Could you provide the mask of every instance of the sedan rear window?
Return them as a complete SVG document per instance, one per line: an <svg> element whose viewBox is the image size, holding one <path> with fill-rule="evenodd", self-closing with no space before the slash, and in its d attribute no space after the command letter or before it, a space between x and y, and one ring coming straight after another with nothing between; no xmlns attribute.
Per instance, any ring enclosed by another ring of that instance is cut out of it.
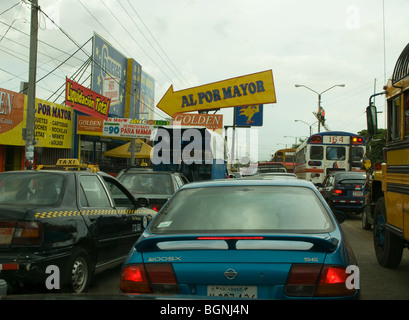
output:
<svg viewBox="0 0 409 320"><path fill-rule="evenodd" d="M167 174L147 173L140 174L132 173L122 175L119 179L123 184L131 193L136 194L161 194L170 195L174 193L174 189L172 183L171 176Z"/></svg>
<svg viewBox="0 0 409 320"><path fill-rule="evenodd" d="M333 228L331 220L317 195L310 189L301 187L265 186L237 186L231 187L194 188L182 190L173 197L162 210L151 226L151 233L164 233L227 232L287 232L302 233L325 232Z"/></svg>
<svg viewBox="0 0 409 320"><path fill-rule="evenodd" d="M363 172L362 174L346 174L338 175L336 178L336 184L364 184L366 180L366 176Z"/></svg>
<svg viewBox="0 0 409 320"><path fill-rule="evenodd" d="M30 205L49 206L56 205L60 200L64 183L64 178L62 175L49 173L45 174L31 173L24 174L12 173L3 173L0 177L0 204L4 204L20 206Z"/></svg>

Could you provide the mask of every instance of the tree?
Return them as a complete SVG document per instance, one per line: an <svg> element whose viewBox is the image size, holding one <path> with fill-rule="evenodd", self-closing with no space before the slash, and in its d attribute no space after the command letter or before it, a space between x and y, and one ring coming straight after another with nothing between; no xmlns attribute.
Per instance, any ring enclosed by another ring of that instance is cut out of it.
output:
<svg viewBox="0 0 409 320"><path fill-rule="evenodd" d="M386 129L378 129L378 131L367 144L367 150L366 157L371 160L372 164L376 163L380 163L384 162L383 149L385 147L386 141ZM367 140L368 138L368 134L367 130L363 130L357 133L362 136Z"/></svg>

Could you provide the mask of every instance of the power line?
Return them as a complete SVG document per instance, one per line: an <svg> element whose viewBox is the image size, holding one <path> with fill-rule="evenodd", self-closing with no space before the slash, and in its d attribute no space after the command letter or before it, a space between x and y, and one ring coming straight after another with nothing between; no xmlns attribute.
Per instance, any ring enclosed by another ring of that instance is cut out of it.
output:
<svg viewBox="0 0 409 320"><path fill-rule="evenodd" d="M60 68L59 67L66 63L69 59L79 51L91 40L92 40L92 37L85 43L76 51L65 60L52 70L46 74L46 75L36 81L38 82L42 80L52 73L56 70Z"/></svg>
<svg viewBox="0 0 409 320"><path fill-rule="evenodd" d="M133 23L148 43L161 59L168 68L178 79L182 84L183 80L184 80L186 85L188 85L186 80L185 80L182 75L182 79L174 72L167 62L163 59L161 55L151 43L149 39L145 36L144 32L141 30L132 17L122 4L119 0L120 7L121 6L124 11L132 21ZM133 7L131 6L134 11L141 21L143 22ZM169 58L165 52L165 55L172 64L172 62ZM162 50L164 52L155 39L154 39L156 43ZM153 38L153 35L149 32L149 28L148 31ZM146 28L147 28L145 24L144 24ZM176 66L175 69L177 70Z"/></svg>
<svg viewBox="0 0 409 320"><path fill-rule="evenodd" d="M38 38L38 42L48 46L64 54L67 54L66 51L63 50L50 44L43 41L39 39ZM11 30L12 29L28 37L30 36L29 34L16 28L11 26ZM2 21L0 21L0 23L9 27L11 25L9 25ZM79 58L75 58L77 59L81 61L83 61ZM5 38L11 41L13 41L7 38ZM28 48L30 47L26 46L24 47Z"/></svg>
<svg viewBox="0 0 409 320"><path fill-rule="evenodd" d="M77 50L55 68L51 71L47 71L47 74L38 80L36 82L42 81L46 78L53 74L58 76L55 71L60 68L64 65L70 65L66 62L74 56L77 60L82 60L74 55L80 51L81 51L90 59L94 58L88 53L83 50L84 45L80 46L72 37L59 26L55 22L54 20L49 17L46 13L39 8L40 13L54 24L70 41L74 43L78 50ZM15 30L20 33L26 36L30 36L27 33L18 29L13 26L14 21L9 25L1 21L0 22L8 27L7 31L3 36L4 39L9 30ZM154 114L156 114L162 118L164 116L160 114L153 108L142 101L139 101L140 104L145 106L148 110L152 110ZM43 41L39 40L40 43L66 54L66 52L50 44ZM80 0L80 4L92 15L95 20L99 23L99 22L84 5L83 5ZM106 70L96 61L92 61L97 65L103 70ZM127 88L119 83L118 83L120 87L124 89L127 93ZM17 76L10 72L6 71L6 73L13 75L13 76L21 78L21 76ZM51 97L55 94L61 89L59 87L51 96ZM49 54L39 53L54 59ZM42 86L38 86L47 91L52 92L51 90L43 88ZM25 62L25 59L21 58L19 59ZM14 42L20 45L25 46L20 43ZM59 76L60 78L64 78L66 77ZM12 42L14 40L8 39ZM45 70L39 66L40 69ZM19 4L17 4L12 7L14 7ZM114 16L117 20L119 23L118 19ZM11 52L5 52L9 54ZM17 57L14 54L13 57ZM155 97L149 97L153 99ZM86 78L89 79L89 77ZM161 69L157 66L161 70Z"/></svg>
<svg viewBox="0 0 409 320"><path fill-rule="evenodd" d="M40 8L40 12L42 13L66 36L82 51L90 58L93 59L93 62L94 63L99 66L102 70L107 70L101 66L98 62L94 60L93 57L83 50L83 48L79 46L79 44L66 32L59 26L45 13ZM120 87L122 87L125 91L129 93L126 86L123 86L120 82L115 79L114 79ZM144 104L146 108L152 110L152 112L157 114L159 115L156 111L146 104Z"/></svg>
<svg viewBox="0 0 409 320"><path fill-rule="evenodd" d="M7 12L15 7L20 4L20 1L18 2L9 8L0 13L0 15L1 15Z"/></svg>
<svg viewBox="0 0 409 320"><path fill-rule="evenodd" d="M172 81L168 75L159 67L155 61L150 58L150 56L145 50L126 28L124 26L122 23L106 5L103 1L104 0L100 0L101 2L110 13L121 26L127 33L135 42L138 46L152 62L165 76L172 84Z"/></svg>
<svg viewBox="0 0 409 320"><path fill-rule="evenodd" d="M165 55L166 57L175 69L185 81L188 85L189 86L191 86L188 82L179 71L172 61L168 56L164 50L160 45L149 29L144 22L132 5L129 0L127 0L132 9L136 15L145 27L150 35L158 46L162 51Z"/></svg>

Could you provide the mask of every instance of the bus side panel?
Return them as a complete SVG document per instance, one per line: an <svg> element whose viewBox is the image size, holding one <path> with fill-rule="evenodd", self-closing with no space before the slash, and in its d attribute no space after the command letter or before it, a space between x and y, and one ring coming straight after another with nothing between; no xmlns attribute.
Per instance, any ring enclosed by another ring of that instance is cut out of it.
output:
<svg viewBox="0 0 409 320"><path fill-rule="evenodd" d="M403 218L402 214L403 210L403 195L395 192L387 192L386 194L385 205L387 209L388 207L387 214L387 222L400 229L403 230Z"/></svg>

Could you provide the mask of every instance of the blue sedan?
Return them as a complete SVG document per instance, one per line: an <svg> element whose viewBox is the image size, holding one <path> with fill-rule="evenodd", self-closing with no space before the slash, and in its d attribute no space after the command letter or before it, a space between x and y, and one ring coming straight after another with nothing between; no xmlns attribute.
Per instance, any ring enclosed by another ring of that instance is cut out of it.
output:
<svg viewBox="0 0 409 320"><path fill-rule="evenodd" d="M335 216L313 184L309 182L295 179L278 179L250 180L231 179L188 184L180 189L159 212L132 249L122 268L120 286L121 292L133 294L156 294L265 299L357 298L359 294L358 271L353 253L347 242Z"/></svg>

